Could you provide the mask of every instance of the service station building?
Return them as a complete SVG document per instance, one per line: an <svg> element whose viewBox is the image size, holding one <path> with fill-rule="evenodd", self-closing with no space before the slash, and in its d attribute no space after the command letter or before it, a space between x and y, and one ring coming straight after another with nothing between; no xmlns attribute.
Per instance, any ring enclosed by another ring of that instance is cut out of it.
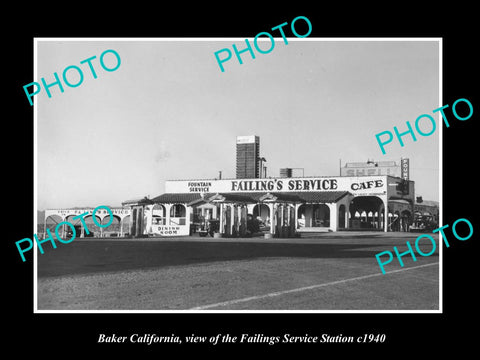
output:
<svg viewBox="0 0 480 360"><path fill-rule="evenodd" d="M292 176L292 168L280 169L280 177L267 177L265 159L260 156L260 140L258 136L237 136L236 147L236 179L222 179L220 173L218 179L166 180L164 193L153 198L144 198L124 201L120 208L112 208L114 221L108 229L97 229L94 223L110 222L110 217L101 212L93 214L91 209L75 209L46 210L44 228L55 226L47 223L47 218L56 223L71 220L74 226L80 226L79 221L72 218L81 212L88 212L85 221L92 226L94 236L126 236L135 237L158 236L187 236L198 231L205 236L205 224L216 224L209 227L209 234L216 237L248 236L253 233L252 224L260 224L257 234L263 233L265 237L294 237L306 233L313 233L348 230L407 231L414 222L414 217L422 215L434 220L438 219L438 207L424 206L420 208L416 204L414 181L409 179L409 159L402 159L399 164L393 161L350 163L340 166L340 176ZM80 237L86 235L81 231Z"/></svg>
<svg viewBox="0 0 480 360"><path fill-rule="evenodd" d="M406 230L406 224L411 221L414 209L414 182L387 175L374 176L277 178L249 179L175 180L166 181L164 194L151 199L142 199L123 202L123 206L130 206L132 210L131 236L153 235L167 236L190 235L194 219L219 219L218 236L245 236L248 226L247 222L256 219L261 221L268 230L266 236L292 237L304 232L336 231L346 229L375 229L383 231L394 230Z"/></svg>

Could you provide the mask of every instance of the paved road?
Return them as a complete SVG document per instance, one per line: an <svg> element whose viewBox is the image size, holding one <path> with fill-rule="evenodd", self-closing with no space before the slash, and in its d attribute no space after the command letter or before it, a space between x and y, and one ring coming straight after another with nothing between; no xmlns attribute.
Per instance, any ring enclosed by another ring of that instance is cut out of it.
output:
<svg viewBox="0 0 480 360"><path fill-rule="evenodd" d="M418 234L348 232L324 234L294 239L219 239L194 237L170 239L156 238L128 240L92 239L80 240L51 249L38 256L38 309L187 310L380 310L434 310L439 308L439 261L438 250L429 257L417 257L417 261L404 257L405 267L401 267L396 260L385 267L387 274L382 275L375 257L376 253L398 247L400 252L406 250L406 239L413 244Z"/></svg>

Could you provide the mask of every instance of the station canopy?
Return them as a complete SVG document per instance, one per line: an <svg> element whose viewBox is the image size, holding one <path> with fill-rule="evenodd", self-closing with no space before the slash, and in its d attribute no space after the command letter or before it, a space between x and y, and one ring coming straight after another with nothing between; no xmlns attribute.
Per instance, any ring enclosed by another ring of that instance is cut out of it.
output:
<svg viewBox="0 0 480 360"><path fill-rule="evenodd" d="M201 193L165 193L150 200L154 203L184 203L190 205L194 205L201 202L218 202L252 204L268 202L299 203L335 203L350 193L347 191L320 191L318 192L256 192L234 193L203 193L203 197Z"/></svg>

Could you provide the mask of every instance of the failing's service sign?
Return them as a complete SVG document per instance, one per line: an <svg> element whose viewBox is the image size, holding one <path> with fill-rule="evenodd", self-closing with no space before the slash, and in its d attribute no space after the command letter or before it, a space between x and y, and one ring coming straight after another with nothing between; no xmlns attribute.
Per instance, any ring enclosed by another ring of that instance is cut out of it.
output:
<svg viewBox="0 0 480 360"><path fill-rule="evenodd" d="M308 191L312 192L319 191L347 191L353 194L385 194L387 190L387 176L363 176L359 177L322 177L300 178L277 178L255 179L233 179L211 180L170 180L165 182L165 191L168 193L231 193L254 192L300 192Z"/></svg>

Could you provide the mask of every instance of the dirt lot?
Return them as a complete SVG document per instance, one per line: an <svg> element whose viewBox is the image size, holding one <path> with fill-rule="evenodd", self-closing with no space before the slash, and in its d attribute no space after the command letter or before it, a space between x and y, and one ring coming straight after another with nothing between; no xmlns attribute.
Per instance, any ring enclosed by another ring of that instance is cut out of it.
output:
<svg viewBox="0 0 480 360"><path fill-rule="evenodd" d="M60 244L57 249L46 249L43 255L38 254L37 310L184 310L207 311L232 310L439 310L439 251L428 257L417 256L416 263L409 257L404 257L405 267L400 267L396 259L385 267L387 274L382 275L375 257L376 253L398 246L400 251L406 250L405 241L409 240L413 244L418 234L382 233L361 233L325 234L297 239L218 239L194 237L162 239L77 239L69 244Z"/></svg>

